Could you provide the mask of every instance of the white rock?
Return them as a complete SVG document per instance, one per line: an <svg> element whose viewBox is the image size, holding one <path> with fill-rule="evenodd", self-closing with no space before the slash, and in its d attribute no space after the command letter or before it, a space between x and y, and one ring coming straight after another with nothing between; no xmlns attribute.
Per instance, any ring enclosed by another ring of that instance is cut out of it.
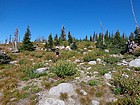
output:
<svg viewBox="0 0 140 105"><path fill-rule="evenodd" d="M65 105L65 102L63 100L52 98L47 98L44 104L38 104L41 105Z"/></svg>
<svg viewBox="0 0 140 105"><path fill-rule="evenodd" d="M46 71L47 70L49 69L47 68L37 68L39 69L35 70L35 73L42 73Z"/></svg>
<svg viewBox="0 0 140 105"><path fill-rule="evenodd" d="M111 74L109 73L105 73L107 74L104 74L105 79L108 79L106 80L111 79Z"/></svg>
<svg viewBox="0 0 140 105"><path fill-rule="evenodd" d="M19 61L10 61L9 64L14 64L18 62Z"/></svg>
<svg viewBox="0 0 140 105"><path fill-rule="evenodd" d="M87 52L83 52L83 55L87 54Z"/></svg>
<svg viewBox="0 0 140 105"><path fill-rule="evenodd" d="M83 91L85 90L80 90L80 93L84 94L82 95L87 95L87 92Z"/></svg>
<svg viewBox="0 0 140 105"><path fill-rule="evenodd" d="M52 60L49 60L49 62L52 62Z"/></svg>
<svg viewBox="0 0 140 105"><path fill-rule="evenodd" d="M88 52L92 52L92 50L88 50Z"/></svg>
<svg viewBox="0 0 140 105"><path fill-rule="evenodd" d="M128 64L128 62L124 60L122 60L122 63Z"/></svg>
<svg viewBox="0 0 140 105"><path fill-rule="evenodd" d="M98 101L94 100L92 100L92 105L99 105L100 103Z"/></svg>
<svg viewBox="0 0 140 105"><path fill-rule="evenodd" d="M35 59L30 59L32 61Z"/></svg>
<svg viewBox="0 0 140 105"><path fill-rule="evenodd" d="M126 74L122 74L122 76L124 76L126 78L130 77Z"/></svg>
<svg viewBox="0 0 140 105"><path fill-rule="evenodd" d="M101 63L101 59L99 58L98 58L95 60L99 63Z"/></svg>
<svg viewBox="0 0 140 105"><path fill-rule="evenodd" d="M88 62L88 64L95 65L97 64L96 61L92 61Z"/></svg>
<svg viewBox="0 0 140 105"><path fill-rule="evenodd" d="M140 59L134 59L136 60L132 60L129 64L129 66L134 67L140 67Z"/></svg>
<svg viewBox="0 0 140 105"><path fill-rule="evenodd" d="M51 88L48 93L50 96L54 96L59 97L61 93L67 93L69 95L75 95L75 93L73 85L68 83L62 83L57 86Z"/></svg>
<svg viewBox="0 0 140 105"><path fill-rule="evenodd" d="M105 52L109 53L108 52L110 51L106 49L105 48Z"/></svg>
<svg viewBox="0 0 140 105"><path fill-rule="evenodd" d="M59 46L60 51L61 50L66 48L63 46Z"/></svg>
<svg viewBox="0 0 140 105"><path fill-rule="evenodd" d="M98 74L98 72L96 71L94 71L93 74Z"/></svg>
<svg viewBox="0 0 140 105"><path fill-rule="evenodd" d="M68 46L67 45L66 50L71 50L70 46Z"/></svg>
<svg viewBox="0 0 140 105"><path fill-rule="evenodd" d="M81 61L77 59L78 60L73 61L76 63L80 63Z"/></svg>
<svg viewBox="0 0 140 105"><path fill-rule="evenodd" d="M87 70L90 70L91 68L92 67L88 67Z"/></svg>
<svg viewBox="0 0 140 105"><path fill-rule="evenodd" d="M87 48L84 48L84 50L87 50Z"/></svg>
<svg viewBox="0 0 140 105"><path fill-rule="evenodd" d="M83 65L85 63L80 63L80 65Z"/></svg>

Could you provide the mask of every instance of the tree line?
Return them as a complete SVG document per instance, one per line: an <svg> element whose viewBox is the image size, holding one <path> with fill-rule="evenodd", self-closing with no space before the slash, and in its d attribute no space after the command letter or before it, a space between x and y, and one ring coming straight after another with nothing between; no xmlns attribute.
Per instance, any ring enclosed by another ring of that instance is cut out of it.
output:
<svg viewBox="0 0 140 105"><path fill-rule="evenodd" d="M131 32L130 35L125 35L124 33L121 35L119 30L118 30L114 33L112 32L111 34L108 30L104 33L99 33L98 35L95 31L93 35L90 35L89 38L87 34L84 39L76 39L71 35L70 30L67 35L68 38L66 38L66 34L64 26L63 26L61 30L61 33L59 37L57 33L53 38L52 34L49 35L47 40L43 40L45 41L45 46L43 47L47 49L51 49L55 46L59 46L62 45L66 46L66 45L70 46L74 45L75 47L72 49L77 49L77 47L76 42L81 41L86 41L95 43L96 47L102 49L112 48L125 49L125 45L128 39L129 40L133 40L140 45L140 28L136 27L137 28L133 31L135 32ZM30 41L31 39L31 33L29 27L30 26L28 26L25 33L22 43L22 47L21 45L20 50L27 50L31 51L35 50L35 49L32 42ZM34 42L38 42L37 40Z"/></svg>

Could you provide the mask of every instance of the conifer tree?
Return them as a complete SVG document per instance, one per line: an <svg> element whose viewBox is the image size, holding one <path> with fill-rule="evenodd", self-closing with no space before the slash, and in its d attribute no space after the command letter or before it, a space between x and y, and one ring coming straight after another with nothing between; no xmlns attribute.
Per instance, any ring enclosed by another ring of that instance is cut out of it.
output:
<svg viewBox="0 0 140 105"><path fill-rule="evenodd" d="M129 38L129 40L134 40L134 33L131 32Z"/></svg>
<svg viewBox="0 0 140 105"><path fill-rule="evenodd" d="M71 45L69 44L73 43L73 39L70 33L70 30L68 33L68 44Z"/></svg>
<svg viewBox="0 0 140 105"><path fill-rule="evenodd" d="M44 47L48 52L48 43L47 40L44 46Z"/></svg>
<svg viewBox="0 0 140 105"><path fill-rule="evenodd" d="M88 41L88 36L86 35L83 41Z"/></svg>
<svg viewBox="0 0 140 105"><path fill-rule="evenodd" d="M117 46L115 47L119 47L121 40L120 33L118 29L117 32L115 33L114 40L114 44Z"/></svg>
<svg viewBox="0 0 140 105"><path fill-rule="evenodd" d="M35 50L35 49L31 41L30 42L31 37L31 33L29 27L30 26L28 26L23 39L21 48L19 49L24 50L32 51Z"/></svg>
<svg viewBox="0 0 140 105"><path fill-rule="evenodd" d="M105 41L108 41L109 40L109 36L108 29L105 34Z"/></svg>
<svg viewBox="0 0 140 105"><path fill-rule="evenodd" d="M136 43L138 43L139 46L140 44L140 28L137 26L134 32L135 34L135 39L134 39Z"/></svg>
<svg viewBox="0 0 140 105"><path fill-rule="evenodd" d="M52 49L53 45L53 40L52 35L51 33L48 37L48 48Z"/></svg>
<svg viewBox="0 0 140 105"><path fill-rule="evenodd" d="M54 45L57 46L60 44L59 41L57 33L54 38Z"/></svg>
<svg viewBox="0 0 140 105"><path fill-rule="evenodd" d="M93 37L91 35L90 37L90 41L92 42L93 41Z"/></svg>
<svg viewBox="0 0 140 105"><path fill-rule="evenodd" d="M61 36L59 37L63 40L61 41L66 41L66 38L65 29L63 25L61 31Z"/></svg>

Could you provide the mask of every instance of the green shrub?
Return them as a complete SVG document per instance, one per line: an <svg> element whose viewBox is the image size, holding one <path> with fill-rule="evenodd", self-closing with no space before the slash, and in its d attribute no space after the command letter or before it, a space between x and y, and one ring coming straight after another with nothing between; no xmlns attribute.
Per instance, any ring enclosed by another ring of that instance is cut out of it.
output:
<svg viewBox="0 0 140 105"><path fill-rule="evenodd" d="M19 60L19 64L22 65L24 64L25 65L29 63L29 61L25 58L26 59L21 59Z"/></svg>
<svg viewBox="0 0 140 105"><path fill-rule="evenodd" d="M134 53L135 56L140 56L140 48L139 48L135 50Z"/></svg>
<svg viewBox="0 0 140 105"><path fill-rule="evenodd" d="M88 85L92 86L96 86L97 84L97 82L93 80L89 80L88 83Z"/></svg>
<svg viewBox="0 0 140 105"><path fill-rule="evenodd" d="M48 75L47 74L46 72L42 73L39 74L34 72L35 70L39 68L43 67L45 66L41 63L37 63L39 64L36 64L30 67L25 67L27 68L22 69L22 71L25 75L26 76L20 79L25 80L41 77L40 76Z"/></svg>
<svg viewBox="0 0 140 105"><path fill-rule="evenodd" d="M83 58L84 62L87 62L95 60L98 58L101 58L103 56L104 52L101 50L95 50L97 51L89 52L86 54L85 54Z"/></svg>
<svg viewBox="0 0 140 105"><path fill-rule="evenodd" d="M58 76L64 78L67 76L71 76L77 73L76 67L73 63L66 61L58 60L60 61L55 62L57 63L53 65L50 69L50 71L54 73Z"/></svg>
<svg viewBox="0 0 140 105"><path fill-rule="evenodd" d="M84 62L88 62L91 61L96 60L97 57L96 56L93 52L89 52L91 53L85 54L83 58Z"/></svg>
<svg viewBox="0 0 140 105"><path fill-rule="evenodd" d="M11 58L5 54L1 54L0 52L0 64L6 64L10 62L11 60Z"/></svg>
<svg viewBox="0 0 140 105"><path fill-rule="evenodd" d="M108 73L108 70L104 69L99 71L100 75L104 75L104 74Z"/></svg>
<svg viewBox="0 0 140 105"><path fill-rule="evenodd" d="M117 57L109 57L111 56L107 57L103 60L106 62L112 64L114 64L121 61L121 58Z"/></svg>
<svg viewBox="0 0 140 105"><path fill-rule="evenodd" d="M140 71L140 67L136 67L135 70L136 71Z"/></svg>
<svg viewBox="0 0 140 105"><path fill-rule="evenodd" d="M112 89L115 94L121 95L124 97L120 97L121 99L116 102L117 104L118 105L118 103L121 103L123 105L139 105L140 103L140 83L139 85L140 81L140 76L137 72L136 74L132 69L129 74L129 77L125 78L126 77L122 76L121 71L120 72L116 72L114 76L114 78L112 82L112 83L115 87Z"/></svg>

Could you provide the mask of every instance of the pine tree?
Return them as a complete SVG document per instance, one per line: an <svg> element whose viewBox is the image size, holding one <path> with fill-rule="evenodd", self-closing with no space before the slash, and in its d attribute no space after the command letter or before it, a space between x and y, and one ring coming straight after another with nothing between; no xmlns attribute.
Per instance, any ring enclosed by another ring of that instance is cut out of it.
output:
<svg viewBox="0 0 140 105"><path fill-rule="evenodd" d="M28 26L23 39L22 45L20 49L22 50L26 50L31 51L35 50L35 49L31 41L30 42L31 37L30 39L31 35L31 33L29 27L30 26Z"/></svg>
<svg viewBox="0 0 140 105"><path fill-rule="evenodd" d="M131 32L129 38L129 40L134 40L134 33Z"/></svg>
<svg viewBox="0 0 140 105"><path fill-rule="evenodd" d="M53 40L52 35L51 33L48 37L48 48L52 49L53 45Z"/></svg>
<svg viewBox="0 0 140 105"><path fill-rule="evenodd" d="M44 46L44 47L48 52L48 43L47 40Z"/></svg>
<svg viewBox="0 0 140 105"><path fill-rule="evenodd" d="M93 37L91 35L90 37L90 41L92 42L93 41Z"/></svg>
<svg viewBox="0 0 140 105"><path fill-rule="evenodd" d="M114 37L114 44L117 46L115 47L119 47L121 40L120 33L118 29Z"/></svg>
<svg viewBox="0 0 140 105"><path fill-rule="evenodd" d="M109 36L108 29L105 34L105 41L108 41L109 40Z"/></svg>
<svg viewBox="0 0 140 105"><path fill-rule="evenodd" d="M88 41L88 36L86 35L83 41Z"/></svg>
<svg viewBox="0 0 140 105"><path fill-rule="evenodd" d="M66 41L66 38L65 29L63 25L61 31L61 36L59 37L63 40L61 41Z"/></svg>
<svg viewBox="0 0 140 105"><path fill-rule="evenodd" d="M139 46L140 44L140 28L138 27L137 26L134 32L135 34L135 39L134 39L136 43L138 43Z"/></svg>
<svg viewBox="0 0 140 105"><path fill-rule="evenodd" d="M54 45L57 46L60 44L59 41L57 33L54 38Z"/></svg>
<svg viewBox="0 0 140 105"><path fill-rule="evenodd" d="M70 30L68 33L68 44L71 45L69 44L73 43L73 39L70 33Z"/></svg>

